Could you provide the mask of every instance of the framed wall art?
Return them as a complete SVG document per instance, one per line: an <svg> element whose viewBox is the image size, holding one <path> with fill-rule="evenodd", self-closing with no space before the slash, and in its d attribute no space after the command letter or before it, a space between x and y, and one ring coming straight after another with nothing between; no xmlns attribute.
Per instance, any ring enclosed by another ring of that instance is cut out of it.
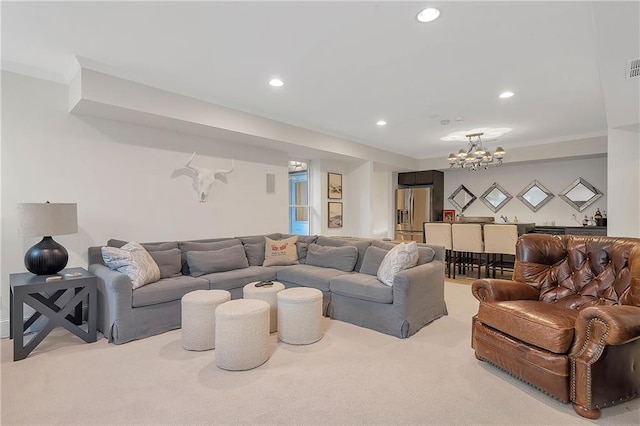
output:
<svg viewBox="0 0 640 426"><path fill-rule="evenodd" d="M443 210L443 222L447 222L452 223L455 221L456 214L455 210Z"/></svg>
<svg viewBox="0 0 640 426"><path fill-rule="evenodd" d="M328 199L342 199L342 174L328 172Z"/></svg>
<svg viewBox="0 0 640 426"><path fill-rule="evenodd" d="M328 228L343 228L343 203L339 202L328 202Z"/></svg>

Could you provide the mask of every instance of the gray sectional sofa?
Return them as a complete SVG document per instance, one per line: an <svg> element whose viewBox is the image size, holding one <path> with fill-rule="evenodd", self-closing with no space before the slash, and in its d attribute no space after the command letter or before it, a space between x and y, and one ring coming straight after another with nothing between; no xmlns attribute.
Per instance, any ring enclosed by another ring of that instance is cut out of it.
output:
<svg viewBox="0 0 640 426"><path fill-rule="evenodd" d="M101 247L89 247L89 271L98 277L98 329L111 342L119 344L180 328L181 324L181 298L188 292L201 289L217 289L228 290L233 298L241 298L244 285L258 280L278 280L288 288L300 286L317 288L323 292L323 307L325 316L402 338L410 337L425 325L447 313L444 297L444 247L419 244L419 265L397 273L391 287L380 282L375 275L385 255L395 244L387 241L361 238L313 236L299 236L297 243L298 264L283 266L264 266L265 235L259 235L242 237L142 244L160 267L161 277L159 281L134 289L128 276L107 267L102 260ZM220 259L213 259L214 265L208 268L217 272L208 273L196 262L198 251L220 253ZM128 242L120 240L108 240L107 246L121 247ZM274 240L288 238L292 235L274 233L266 236Z"/></svg>

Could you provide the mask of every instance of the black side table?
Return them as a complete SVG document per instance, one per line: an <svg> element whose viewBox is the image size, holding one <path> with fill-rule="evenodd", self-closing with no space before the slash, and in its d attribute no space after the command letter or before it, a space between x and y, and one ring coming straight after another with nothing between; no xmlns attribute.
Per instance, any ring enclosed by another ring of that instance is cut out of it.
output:
<svg viewBox="0 0 640 426"><path fill-rule="evenodd" d="M62 271L58 274L63 278L57 281L45 281L50 276L40 276L29 273L10 274L10 336L14 341L14 361L23 359L57 326L63 327L88 343L96 342L97 311L97 278L83 268L70 268ZM48 318L48 323L24 346L25 331L41 316ZM82 302L88 297L87 315L88 313L87 332L80 328L82 321ZM74 296L61 306L57 303L61 296L70 291ZM24 303L36 311L24 322ZM65 276L65 274L80 274L72 277Z"/></svg>

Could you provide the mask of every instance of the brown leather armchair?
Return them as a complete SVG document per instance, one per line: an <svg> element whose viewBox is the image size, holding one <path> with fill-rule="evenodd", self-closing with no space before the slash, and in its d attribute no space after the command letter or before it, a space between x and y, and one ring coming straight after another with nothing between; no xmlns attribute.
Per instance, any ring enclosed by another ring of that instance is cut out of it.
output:
<svg viewBox="0 0 640 426"><path fill-rule="evenodd" d="M489 362L565 403L572 402L575 410L581 416L593 419L600 417L600 409L639 396L640 392L640 239L526 234L517 241L515 268L512 280L484 279L475 281L472 286L473 295L480 301L478 313L472 320L472 346L478 359Z"/></svg>

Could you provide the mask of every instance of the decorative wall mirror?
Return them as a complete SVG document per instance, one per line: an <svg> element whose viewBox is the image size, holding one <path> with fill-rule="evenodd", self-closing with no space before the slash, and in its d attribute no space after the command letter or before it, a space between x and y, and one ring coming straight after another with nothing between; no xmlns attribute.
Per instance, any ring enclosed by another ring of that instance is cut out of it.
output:
<svg viewBox="0 0 640 426"><path fill-rule="evenodd" d="M562 199L578 211L582 211L592 204L604 194L589 183L581 177L580 177L564 189L559 195Z"/></svg>
<svg viewBox="0 0 640 426"><path fill-rule="evenodd" d="M494 213L497 212L513 198L508 192L497 183L493 183L484 193L480 198L484 204L491 209Z"/></svg>
<svg viewBox="0 0 640 426"><path fill-rule="evenodd" d="M534 212L538 211L543 206L555 196L536 180L534 180L517 195L518 200L519 199Z"/></svg>
<svg viewBox="0 0 640 426"><path fill-rule="evenodd" d="M462 213L471 204L475 201L477 197L467 189L464 185L460 185L451 195L448 199L453 206Z"/></svg>

